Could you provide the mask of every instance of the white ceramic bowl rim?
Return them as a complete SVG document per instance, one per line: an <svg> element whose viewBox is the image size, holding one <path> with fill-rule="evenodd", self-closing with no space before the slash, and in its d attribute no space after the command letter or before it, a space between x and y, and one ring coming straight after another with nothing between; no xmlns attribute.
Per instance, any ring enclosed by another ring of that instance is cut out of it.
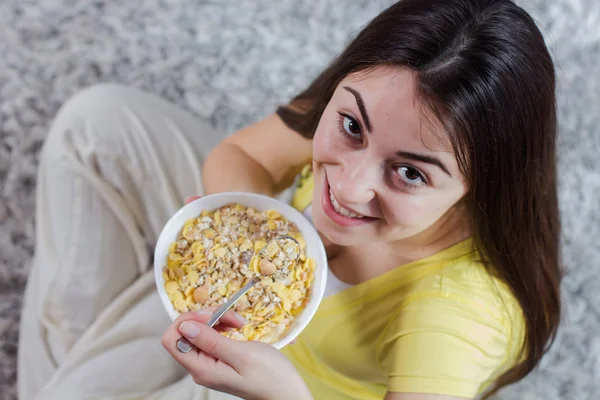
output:
<svg viewBox="0 0 600 400"><path fill-rule="evenodd" d="M154 267L155 279L160 298L168 314L173 321L179 314L174 308L164 288L164 278L162 273L168 253L169 245L174 242L185 221L189 219L198 217L202 210L214 210L225 205L237 203L263 211L274 209L296 225L306 241L307 256L315 259L316 265L310 300L307 306L294 320L286 335L272 345L276 348L280 349L294 340L308 324L315 314L324 294L327 277L327 256L322 242L318 233L310 221L294 208L279 200L267 196L250 193L238 192L226 192L204 196L191 202L181 208L171 217L162 230L157 241L154 256Z"/></svg>

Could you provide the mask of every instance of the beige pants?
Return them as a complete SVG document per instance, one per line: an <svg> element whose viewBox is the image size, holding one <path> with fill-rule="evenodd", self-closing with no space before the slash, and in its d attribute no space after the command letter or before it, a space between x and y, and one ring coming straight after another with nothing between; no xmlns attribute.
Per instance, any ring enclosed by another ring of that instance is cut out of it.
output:
<svg viewBox="0 0 600 400"><path fill-rule="evenodd" d="M42 151L38 179L36 219L37 224L35 256L26 290L19 343L18 387L20 400L39 399L229 399L233 397L198 387L160 345L159 339L170 322L157 295L151 269L152 248L163 225L182 204L184 197L202 192L201 165L203 158L219 139L212 129L186 112L151 95L115 85L100 85L81 92L65 104L58 114Z"/></svg>

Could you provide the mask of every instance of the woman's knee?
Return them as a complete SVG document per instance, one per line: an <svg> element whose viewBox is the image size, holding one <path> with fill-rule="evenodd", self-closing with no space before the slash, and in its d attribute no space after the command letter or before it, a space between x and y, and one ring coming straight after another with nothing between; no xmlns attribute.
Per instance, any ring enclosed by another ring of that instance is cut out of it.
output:
<svg viewBox="0 0 600 400"><path fill-rule="evenodd" d="M67 100L59 110L55 120L66 119L74 123L83 123L91 118L100 120L107 119L109 120L117 114L121 113L123 108L131 97L133 92L137 92L135 89L121 85L112 83L101 83L86 88L76 93Z"/></svg>
<svg viewBox="0 0 600 400"><path fill-rule="evenodd" d="M102 83L84 89L76 93L64 103L57 113L46 141L51 147L68 145L76 149L81 147L90 148L104 148L109 151L117 144L126 133L125 119L129 115L128 111L135 98L140 96L141 92L129 87L111 83Z"/></svg>

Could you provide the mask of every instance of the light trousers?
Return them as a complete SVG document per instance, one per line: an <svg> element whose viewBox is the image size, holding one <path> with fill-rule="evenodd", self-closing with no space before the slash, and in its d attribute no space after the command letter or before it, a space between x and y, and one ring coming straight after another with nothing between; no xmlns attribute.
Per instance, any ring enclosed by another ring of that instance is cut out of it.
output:
<svg viewBox="0 0 600 400"><path fill-rule="evenodd" d="M189 195L202 194L201 168L203 158L222 136L187 112L152 95L116 85L104 84L87 89L71 98L58 113L41 153L37 186L35 255L26 289L21 324L18 361L18 390L20 400L49 399L150 399L221 400L235 398L197 386L186 371L175 362L159 342L170 321L157 295L152 270L153 246L164 224Z"/></svg>

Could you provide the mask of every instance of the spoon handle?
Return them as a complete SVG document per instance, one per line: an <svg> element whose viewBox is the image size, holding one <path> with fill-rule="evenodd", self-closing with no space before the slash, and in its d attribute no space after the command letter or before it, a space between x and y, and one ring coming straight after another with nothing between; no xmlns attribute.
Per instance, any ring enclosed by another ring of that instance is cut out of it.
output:
<svg viewBox="0 0 600 400"><path fill-rule="evenodd" d="M244 295L257 283L261 281L259 277L256 277L251 280L245 285L237 292L224 304L215 311L207 323L208 327L213 327L226 312Z"/></svg>
<svg viewBox="0 0 600 400"><path fill-rule="evenodd" d="M237 292L224 304L215 311L207 323L207 326L213 327L226 312L244 295L257 283L261 281L259 277L256 277L251 280L245 285ZM177 342L177 347L181 352L186 353L190 351L194 348L193 344L189 342L186 338L182 337Z"/></svg>

